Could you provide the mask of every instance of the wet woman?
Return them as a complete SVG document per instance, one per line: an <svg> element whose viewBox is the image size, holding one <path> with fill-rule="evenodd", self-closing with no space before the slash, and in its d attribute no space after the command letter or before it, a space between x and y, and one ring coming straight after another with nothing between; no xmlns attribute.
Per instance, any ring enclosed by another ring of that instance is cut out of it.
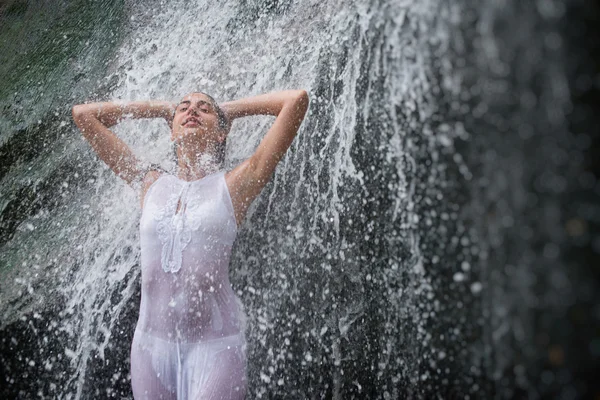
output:
<svg viewBox="0 0 600 400"><path fill-rule="evenodd" d="M246 365L243 309L229 282L228 269L232 246L238 229L250 205L272 176L277 165L291 144L304 118L308 105L308 96L305 90L291 90L271 93L219 104L211 96L200 92L190 93L177 104L164 102L96 103L73 106L73 119L99 157L121 178L140 192L142 212L140 226L142 285L140 311L131 350L131 377L135 399L243 399L246 391ZM177 157L177 170L171 174L155 166L143 166L126 144L109 129L127 115L136 118L163 118L169 123ZM254 115L273 115L276 119L252 156L229 171L221 170L227 136L233 119Z"/></svg>

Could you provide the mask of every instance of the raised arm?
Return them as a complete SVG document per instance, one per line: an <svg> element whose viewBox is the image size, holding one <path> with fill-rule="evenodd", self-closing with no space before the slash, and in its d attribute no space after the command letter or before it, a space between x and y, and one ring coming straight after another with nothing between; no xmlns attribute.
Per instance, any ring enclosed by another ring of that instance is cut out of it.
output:
<svg viewBox="0 0 600 400"><path fill-rule="evenodd" d="M277 117L275 121L252 156L228 173L226 177L229 186L238 224L242 221L249 206L270 179L274 172L277 165L291 144L303 120L308 107L308 96L306 90L290 90L261 95L225 103L221 106L230 120L244 116L259 115L272 115Z"/></svg>
<svg viewBox="0 0 600 400"><path fill-rule="evenodd" d="M134 118L165 118L170 124L175 105L167 102L144 102L113 103L109 102L75 105L72 110L73 119L85 138L103 161L121 178L129 184L137 180L143 179L143 170L137 158L125 143L108 128L118 123L125 115Z"/></svg>

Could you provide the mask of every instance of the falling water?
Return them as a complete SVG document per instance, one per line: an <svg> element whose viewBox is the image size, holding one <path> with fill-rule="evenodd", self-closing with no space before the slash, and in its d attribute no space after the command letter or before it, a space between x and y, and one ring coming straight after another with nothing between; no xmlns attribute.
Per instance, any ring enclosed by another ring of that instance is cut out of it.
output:
<svg viewBox="0 0 600 400"><path fill-rule="evenodd" d="M9 398L130 398L129 347L136 321L139 295L139 196L98 161L69 118L71 105L88 101L157 99L174 100L199 89L222 101L288 88L306 88L311 100L308 116L276 174L252 207L235 244L230 276L248 316L249 398L463 398L568 397L587 393L592 359L600 354L600 340L586 332L583 345L572 344L572 330L586 320L597 324L597 286L579 258L569 258L574 249L599 244L591 229L598 220L596 179L582 168L591 138L573 133L567 116L573 107L565 45L568 7L560 1L483 1L478 3L425 0L301 1L281 0L214 3L198 1L97 2L92 6L80 0L47 5L15 0L0 7L2 64L0 140L0 275L2 393ZM115 130L143 160L173 168L167 124L159 121L123 121ZM272 122L272 117L255 117L235 122L228 143L227 168L249 156ZM595 188L596 194L579 209L567 211L570 196Z"/></svg>

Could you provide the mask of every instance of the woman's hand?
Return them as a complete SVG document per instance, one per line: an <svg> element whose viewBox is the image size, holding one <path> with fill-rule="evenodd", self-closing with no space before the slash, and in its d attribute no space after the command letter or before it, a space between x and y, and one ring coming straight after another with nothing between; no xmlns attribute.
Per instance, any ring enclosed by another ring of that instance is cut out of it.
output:
<svg viewBox="0 0 600 400"><path fill-rule="evenodd" d="M170 124L172 120L176 104L163 101L137 101L133 102L107 102L84 104L73 106L73 115L83 115L89 118L95 118L108 128L115 125L126 116L136 119L145 118L163 118Z"/></svg>
<svg viewBox="0 0 600 400"><path fill-rule="evenodd" d="M223 115L225 118L226 131L229 132L231 129L232 124L235 117L231 111L230 101L229 103L227 103L219 104L219 107L223 113Z"/></svg>
<svg viewBox="0 0 600 400"><path fill-rule="evenodd" d="M223 103L220 106L231 121L237 118L258 115L267 115L278 116L279 114L286 105L296 101L299 97L306 96L306 92L302 90L287 90L285 91L279 91L241 99Z"/></svg>
<svg viewBox="0 0 600 400"><path fill-rule="evenodd" d="M145 172L139 161L125 142L116 136L109 128L116 124L126 116L134 118L163 118L171 125L175 104L169 102L155 101L143 101L139 102L110 102L75 105L72 110L73 119L85 138L103 161L121 178L130 184L141 181Z"/></svg>
<svg viewBox="0 0 600 400"><path fill-rule="evenodd" d="M224 103L222 106L231 120L241 117L255 115L272 115L277 117L267 133L252 156L228 173L227 181L231 194L237 221L241 223L249 206L272 176L278 163L287 151L297 133L307 111L309 100L307 92L303 90L289 90L266 94Z"/></svg>

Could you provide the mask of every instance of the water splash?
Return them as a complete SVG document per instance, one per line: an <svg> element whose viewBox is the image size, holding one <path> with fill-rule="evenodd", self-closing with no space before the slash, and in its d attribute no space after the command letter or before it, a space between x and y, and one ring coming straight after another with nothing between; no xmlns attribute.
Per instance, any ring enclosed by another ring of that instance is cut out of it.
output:
<svg viewBox="0 0 600 400"><path fill-rule="evenodd" d="M434 395L511 398L521 390L534 398L544 391L535 387L540 368L539 332L530 321L565 309L550 298L559 293L566 304L574 304L573 281L561 260L561 193L567 192L567 178L577 173L577 164L550 163L569 139L563 110L569 107L567 76L563 68L559 35L551 25L565 15L559 2L483 2L475 6L460 2L374 0L349 3L334 1L258 1L218 4L176 1L127 5L123 39L98 82L77 83L68 89L75 94L63 106L90 99L131 100L154 98L174 100L195 89L211 93L218 101L292 87L309 89L311 103L306 122L267 188L253 206L236 242L231 268L232 281L248 312L250 398L426 398ZM53 117L40 105L40 132L51 132L47 151L10 166L0 183L2 216L2 292L4 349L21 349L5 369L11 391L66 398L130 397L127 362L139 293L138 200L133 192L96 161L63 110ZM173 167L167 125L156 121L129 121L114 129L145 160ZM229 167L250 155L272 121L266 117L236 121L228 145ZM29 384L19 383L15 370L40 377ZM34 206L20 212L15 201L27 195ZM548 267L551 273L542 293L535 286ZM531 84L537 74L545 84L541 90ZM536 61L542 55L555 57L545 66ZM560 348L551 347L553 360L560 361ZM518 33L511 32L512 20L520 21ZM23 331L32 335L31 344L24 344ZM549 168L527 165L531 158ZM551 140L542 133L546 128L556 135ZM87 58L75 63L95 64ZM538 192L538 185L554 192Z"/></svg>

